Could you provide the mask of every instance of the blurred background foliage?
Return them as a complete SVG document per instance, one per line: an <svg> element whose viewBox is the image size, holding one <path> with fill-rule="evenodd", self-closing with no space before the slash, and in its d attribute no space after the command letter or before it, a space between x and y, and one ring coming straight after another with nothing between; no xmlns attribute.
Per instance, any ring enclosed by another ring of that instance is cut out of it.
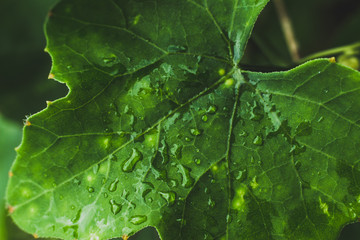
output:
<svg viewBox="0 0 360 240"><path fill-rule="evenodd" d="M43 51L46 44L43 29L43 23L50 9L58 0L0 0L0 207L0 240L19 240L32 239L33 237L19 230L7 215L5 208L4 196L9 169L15 157L14 148L20 144L21 138L21 125L26 116L36 113L46 107L46 100L53 100L65 96L68 91L66 86L55 81L47 79L51 66L51 60L48 54ZM338 59L350 59L355 62L355 68L360 68L356 63L360 56L360 46L349 48L337 48L360 42L360 0L355 0L284 0L299 46L299 53L301 58L330 49L335 50L320 55L324 57L330 57L334 56ZM285 70L295 66L302 61L294 62L290 57L275 7L271 0L260 16L248 45L241 67L245 69L265 72L277 70ZM342 232L338 240L360 240L360 223L347 225ZM130 240L152 240L159 239L154 228L148 228L133 236Z"/></svg>

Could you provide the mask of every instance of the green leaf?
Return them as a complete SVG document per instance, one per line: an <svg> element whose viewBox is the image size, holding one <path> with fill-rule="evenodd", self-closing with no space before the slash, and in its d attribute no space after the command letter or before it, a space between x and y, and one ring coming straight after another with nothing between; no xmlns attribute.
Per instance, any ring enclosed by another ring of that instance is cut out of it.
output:
<svg viewBox="0 0 360 240"><path fill-rule="evenodd" d="M52 57L53 65L50 76L68 85L70 92L66 97L50 103L45 110L29 118L24 129L24 139L12 170L14 174L8 186L7 201L14 209L12 216L15 222L25 230L39 236L69 239L108 239L132 234L147 226L155 226L163 239L335 239L344 224L355 221L360 212L359 168L359 99L360 73L325 60L312 61L291 71L264 74L239 70L238 65L256 18L267 1L255 0L239 1L235 0L181 1L166 0L148 1L69 1L60 3L52 12L46 26L48 41L47 49Z"/></svg>
<svg viewBox="0 0 360 240"><path fill-rule="evenodd" d="M0 239L7 239L6 229L5 224L5 215L4 208L5 200L4 202L6 185L8 178L8 172L10 169L12 162L16 155L14 148L20 143L21 135L21 131L20 127L14 124L6 119L0 114L0 172L0 209L1 207L0 214Z"/></svg>

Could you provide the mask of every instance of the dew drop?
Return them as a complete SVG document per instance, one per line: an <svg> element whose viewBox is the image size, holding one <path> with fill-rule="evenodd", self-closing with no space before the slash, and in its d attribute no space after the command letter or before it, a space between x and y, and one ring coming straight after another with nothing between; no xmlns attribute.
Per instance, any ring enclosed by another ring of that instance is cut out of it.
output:
<svg viewBox="0 0 360 240"><path fill-rule="evenodd" d="M170 150L171 154L177 158L178 159L180 159L182 154L182 148L184 147L180 146L182 145L174 144L172 148Z"/></svg>
<svg viewBox="0 0 360 240"><path fill-rule="evenodd" d="M106 57L108 58L103 58L103 62L106 64L112 64L116 59L116 57Z"/></svg>
<svg viewBox="0 0 360 240"><path fill-rule="evenodd" d="M208 120L208 116L206 114L201 117L201 118L203 122L207 122Z"/></svg>
<svg viewBox="0 0 360 240"><path fill-rule="evenodd" d="M169 148L166 142L164 141L162 141L162 145L163 145L159 150L161 157L161 165L166 165L169 161Z"/></svg>
<svg viewBox="0 0 360 240"><path fill-rule="evenodd" d="M76 215L73 219L70 220L74 223L75 223L79 221L81 214L82 209L79 209Z"/></svg>
<svg viewBox="0 0 360 240"><path fill-rule="evenodd" d="M244 137L248 135L247 134L245 131L240 131L239 135L240 137Z"/></svg>
<svg viewBox="0 0 360 240"><path fill-rule="evenodd" d="M192 141L192 139L188 137L183 138L186 139L184 140L188 142Z"/></svg>
<svg viewBox="0 0 360 240"><path fill-rule="evenodd" d="M192 178L190 174L190 170L182 165L180 164L176 167L178 167L178 172L181 174L182 178L182 186L186 188L187 188L191 187L194 183L194 179Z"/></svg>
<svg viewBox="0 0 360 240"><path fill-rule="evenodd" d="M111 154L110 156L109 154L109 160L117 162L115 161L117 161L117 157L115 155Z"/></svg>
<svg viewBox="0 0 360 240"><path fill-rule="evenodd" d="M110 133L113 132L113 129L109 128L105 128L104 132L106 133Z"/></svg>
<svg viewBox="0 0 360 240"><path fill-rule="evenodd" d="M255 137L253 141L253 144L260 146L263 144L263 140L262 136L259 135Z"/></svg>
<svg viewBox="0 0 360 240"><path fill-rule="evenodd" d="M106 192L103 194L104 198L107 198L108 196L108 194Z"/></svg>
<svg viewBox="0 0 360 240"><path fill-rule="evenodd" d="M111 206L111 212L115 215L116 215L121 211L122 207L123 206L117 203L116 202L116 201L112 199L112 200L109 201L109 202Z"/></svg>
<svg viewBox="0 0 360 240"><path fill-rule="evenodd" d="M207 113L212 114L216 113L217 109L218 108L214 105L210 105L208 109L207 108Z"/></svg>
<svg viewBox="0 0 360 240"><path fill-rule="evenodd" d="M241 179L243 175L243 171L240 170L235 178L237 179L235 180L240 180Z"/></svg>
<svg viewBox="0 0 360 240"><path fill-rule="evenodd" d="M186 52L187 48L183 46L175 45L169 45L167 49L169 53L175 53L182 52Z"/></svg>
<svg viewBox="0 0 360 240"><path fill-rule="evenodd" d="M172 191L168 191L170 192L159 192L160 196L165 200L166 200L169 206L173 205L175 201L176 197L176 193Z"/></svg>
<svg viewBox="0 0 360 240"><path fill-rule="evenodd" d="M215 201L213 201L210 197L208 201L208 206L212 208L215 207Z"/></svg>
<svg viewBox="0 0 360 240"><path fill-rule="evenodd" d="M93 173L96 174L98 173L100 165L99 167L99 164L97 164L93 166Z"/></svg>
<svg viewBox="0 0 360 240"><path fill-rule="evenodd" d="M201 131L199 129L191 128L190 131L191 134L195 136L197 136L201 134Z"/></svg>
<svg viewBox="0 0 360 240"><path fill-rule="evenodd" d="M106 177L105 179L104 177L101 182L103 183L101 184L105 184L107 181Z"/></svg>
<svg viewBox="0 0 360 240"><path fill-rule="evenodd" d="M228 214L226 217L226 221L227 223L231 223L232 221L232 217Z"/></svg>
<svg viewBox="0 0 360 240"><path fill-rule="evenodd" d="M126 160L125 160L123 164L122 169L125 172L132 172L137 162L141 160L142 158L142 153L138 150L135 148L133 148L133 151L130 157Z"/></svg>
<svg viewBox="0 0 360 240"><path fill-rule="evenodd" d="M117 187L119 180L117 177L116 180L115 180L110 184L109 189L110 192L113 192L117 190Z"/></svg>
<svg viewBox="0 0 360 240"><path fill-rule="evenodd" d="M170 188L173 188L177 186L177 184L176 180L172 179L171 179L168 184Z"/></svg>
<svg viewBox="0 0 360 240"><path fill-rule="evenodd" d="M195 161L194 162L198 165L202 164L201 163L201 160L197 158L193 160Z"/></svg>
<svg viewBox="0 0 360 240"><path fill-rule="evenodd" d="M134 215L136 216L132 216L130 219L130 222L135 225L139 225L147 221L147 216L143 215Z"/></svg>
<svg viewBox="0 0 360 240"><path fill-rule="evenodd" d="M93 187L88 187L88 189L87 189L89 193L93 193L95 191Z"/></svg>
<svg viewBox="0 0 360 240"><path fill-rule="evenodd" d="M75 183L73 184L80 185L81 183L81 182L78 178L74 178L73 182Z"/></svg>
<svg viewBox="0 0 360 240"><path fill-rule="evenodd" d="M298 155L299 154L306 151L306 146L299 146L296 144L292 146L290 150L290 154Z"/></svg>

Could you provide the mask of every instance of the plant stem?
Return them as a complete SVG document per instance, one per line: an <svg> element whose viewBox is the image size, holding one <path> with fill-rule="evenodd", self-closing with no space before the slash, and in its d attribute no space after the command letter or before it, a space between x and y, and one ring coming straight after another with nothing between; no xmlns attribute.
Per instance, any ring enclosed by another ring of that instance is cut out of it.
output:
<svg viewBox="0 0 360 240"><path fill-rule="evenodd" d="M310 55L299 60L298 62L301 63L305 62L309 60L317 58L330 56L332 55L336 55L342 53L357 54L360 50L360 42L355 42L355 43L348 45L343 46L331 49L330 49L313 54ZM359 51L356 51L357 48L359 48Z"/></svg>
<svg viewBox="0 0 360 240"><path fill-rule="evenodd" d="M281 25L285 38L291 57L294 62L298 62L300 58L298 50L298 46L292 26L291 22L286 10L285 4L284 4L283 0L273 0Z"/></svg>

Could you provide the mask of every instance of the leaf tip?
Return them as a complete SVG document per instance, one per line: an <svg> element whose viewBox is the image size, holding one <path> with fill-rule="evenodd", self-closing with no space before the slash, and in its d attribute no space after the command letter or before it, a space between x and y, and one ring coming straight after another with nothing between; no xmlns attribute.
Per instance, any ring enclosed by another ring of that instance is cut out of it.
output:
<svg viewBox="0 0 360 240"><path fill-rule="evenodd" d="M33 236L36 240L37 239L39 238L38 234L34 233Z"/></svg>
<svg viewBox="0 0 360 240"><path fill-rule="evenodd" d="M51 9L48 13L48 17L52 17L54 15L52 10Z"/></svg>
<svg viewBox="0 0 360 240"><path fill-rule="evenodd" d="M46 101L47 106L53 105L51 104L54 102L50 101Z"/></svg>
<svg viewBox="0 0 360 240"><path fill-rule="evenodd" d="M125 233L122 237L123 240L128 240L129 236L126 234Z"/></svg>
<svg viewBox="0 0 360 240"><path fill-rule="evenodd" d="M330 59L329 57L329 62L332 63L336 63L336 61L335 57L331 57Z"/></svg>
<svg viewBox="0 0 360 240"><path fill-rule="evenodd" d="M9 170L8 175L10 178L13 177L13 173L14 172L10 171Z"/></svg>
<svg viewBox="0 0 360 240"><path fill-rule="evenodd" d="M52 73L51 72L48 76L48 79L54 79L55 77L56 76Z"/></svg>
<svg viewBox="0 0 360 240"><path fill-rule="evenodd" d="M14 149L17 153L19 151L20 147L20 145L14 148Z"/></svg>

